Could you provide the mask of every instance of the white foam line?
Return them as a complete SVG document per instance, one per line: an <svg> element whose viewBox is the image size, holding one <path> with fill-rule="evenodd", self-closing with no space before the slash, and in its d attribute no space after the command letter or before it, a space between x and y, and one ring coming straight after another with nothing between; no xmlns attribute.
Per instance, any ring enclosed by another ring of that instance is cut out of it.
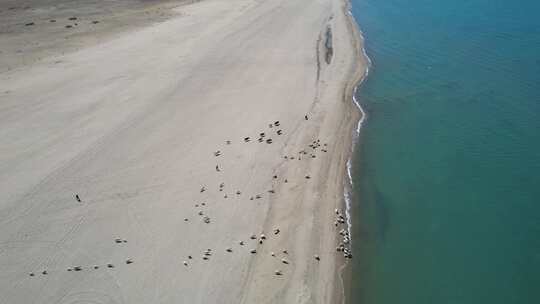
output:
<svg viewBox="0 0 540 304"><path fill-rule="evenodd" d="M367 62L366 68L363 76L361 80L355 87L353 91L352 97L352 101L357 107L361 113L361 117L358 122L357 126L356 131L353 135L351 149L351 155L347 162L347 172L349 180L349 185L344 187L345 213L347 225L347 229L349 234L351 245L352 243L352 231L351 206L352 202L351 195L353 187L352 170L352 158L354 155L354 149L357 143L361 129L363 125L367 118L367 115L356 98L357 89L358 89L368 76L369 72L372 62L366 52L365 48L362 48L363 55ZM360 30L361 39L364 40L363 34ZM348 9L348 13L352 16L352 12Z"/></svg>

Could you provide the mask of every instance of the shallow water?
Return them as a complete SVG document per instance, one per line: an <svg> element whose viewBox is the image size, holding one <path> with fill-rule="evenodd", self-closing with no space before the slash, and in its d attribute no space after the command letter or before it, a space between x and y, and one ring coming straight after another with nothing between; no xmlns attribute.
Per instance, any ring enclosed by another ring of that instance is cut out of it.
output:
<svg viewBox="0 0 540 304"><path fill-rule="evenodd" d="M540 20L537 16L540 6L539 1L481 0L430 1L426 0L352 0L352 11L366 39L366 50L373 63L368 78L358 91L357 97L369 117L363 125L353 161L353 239L354 253L351 303L540 303L540 172Z"/></svg>

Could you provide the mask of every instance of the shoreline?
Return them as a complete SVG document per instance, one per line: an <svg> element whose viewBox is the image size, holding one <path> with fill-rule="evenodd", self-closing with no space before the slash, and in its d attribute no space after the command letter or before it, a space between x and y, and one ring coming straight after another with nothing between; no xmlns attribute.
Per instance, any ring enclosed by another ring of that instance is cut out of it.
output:
<svg viewBox="0 0 540 304"><path fill-rule="evenodd" d="M360 63L362 61L363 71L359 70L353 81L351 81L352 87L351 94L344 99L350 102L352 109L359 112L359 117L356 123L356 128L351 128L351 138L350 153L346 163L346 167L344 177L345 180L343 190L343 208L345 212L348 232L351 238L351 243L353 242L352 227L352 206L353 192L352 166L351 162L354 155L355 149L358 144L361 129L363 124L367 118L367 114L363 109L356 97L357 91L368 77L372 62L366 52L364 44L365 42L365 37L352 13L352 4L351 0L342 0L346 2L346 8L344 13L348 18L350 26L352 38L355 42ZM338 267L339 278L342 286L342 296L338 298L338 302L346 304L351 288L350 284L351 280L352 270L350 266L350 261L346 261L342 265Z"/></svg>

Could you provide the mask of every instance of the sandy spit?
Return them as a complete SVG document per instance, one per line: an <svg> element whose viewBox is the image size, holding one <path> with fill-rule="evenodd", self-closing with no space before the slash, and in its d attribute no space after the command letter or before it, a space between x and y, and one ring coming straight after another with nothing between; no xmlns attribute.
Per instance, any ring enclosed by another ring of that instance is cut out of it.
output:
<svg viewBox="0 0 540 304"><path fill-rule="evenodd" d="M122 6L112 10L85 8L85 14L77 15L77 9L1 7L0 14L22 14L2 27L4 35L0 35L0 303L336 303L342 301L343 289L338 270L346 260L335 250L340 238L334 225L335 209L342 209L347 158L350 156L351 133L360 115L350 101L353 88L362 76L365 65L355 24L347 13L348 3L343 0L261 0L164 1L164 13L154 2L151 7L136 6L136 13L121 14ZM44 21L57 24L61 20L87 26L76 35L63 33L74 28L43 26ZM109 21L124 24L113 36L95 28ZM60 10L57 21L51 22L47 14ZM126 26L134 15L136 26Z"/></svg>

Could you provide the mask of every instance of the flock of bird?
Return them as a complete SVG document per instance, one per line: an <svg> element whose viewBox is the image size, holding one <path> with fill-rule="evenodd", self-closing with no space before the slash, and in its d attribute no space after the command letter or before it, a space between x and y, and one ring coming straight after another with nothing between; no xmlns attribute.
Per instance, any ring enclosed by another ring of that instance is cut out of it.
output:
<svg viewBox="0 0 540 304"><path fill-rule="evenodd" d="M65 28L73 28L79 25L77 17L70 17L69 16L68 21L73 21L68 24L64 25ZM25 23L25 26L32 26L36 25L34 21ZM94 20L89 23L93 24L97 24L101 21L95 20ZM58 21L55 19L51 19L50 18L49 23L55 23Z"/></svg>
<svg viewBox="0 0 540 304"><path fill-rule="evenodd" d="M271 237L276 238L283 234L279 227L275 227L272 231L272 234L268 236L263 232L258 235L252 233L249 237L249 241L237 241L240 248L247 247L249 253L253 255L258 254L257 247L263 245L267 239ZM324 153L328 152L326 143L322 144L318 138L309 144L307 148L300 151L295 155L286 155L282 157L287 160L294 160L311 159L316 158L316 152L319 150ZM273 141L269 134L283 135L283 131L280 127L280 122L276 121L268 125L270 132L260 132L256 142L263 143L272 144ZM336 248L336 252L342 252L345 258L352 258L350 246L350 235L346 228L341 228L338 233L342 236L342 240ZM204 202L194 204L194 207L198 209L197 214L203 223L207 224L211 224L211 218L202 209L208 205ZM279 258L284 266L290 264L288 249L282 249L275 252L270 252L271 257L275 258ZM340 209L335 209L336 219L334 223L335 227L346 226L346 220ZM74 266L67 268L67 271L73 271L77 272L86 269L99 269L100 265L86 266ZM200 258L207 262L215 253L214 249L209 248L200 253ZM194 255L187 255L182 263L186 267L190 267L194 259ZM262 192L254 195L249 196L249 200L261 199L263 195ZM232 254L235 249L231 246L222 249L227 254ZM223 154L222 150L213 151L213 157L220 158ZM125 239L117 238L113 241L118 244L128 243ZM218 186L219 192L224 192L225 187L225 183L221 182ZM280 269L277 269L273 272L277 276L281 276L285 273ZM84 203L79 194L75 194L75 200L80 203ZM243 143L248 143L252 141L251 137L243 137ZM207 191L206 186L202 185L199 191L201 194ZM316 262L321 260L319 254L314 254L313 257ZM215 168L216 172L222 172L220 165L216 164ZM126 259L125 264L130 264L134 263L134 259ZM104 266L107 268L114 268L115 264L109 263ZM234 193L239 196L243 193L237 189ZM225 145L231 145L232 141L226 140ZM269 189L268 194L276 193L273 189ZM43 270L41 274L46 275L50 272ZM190 222L189 218L185 217L183 222ZM277 180L278 176L273 174L272 179ZM283 183L289 183L288 179L283 179ZM305 179L310 179L310 175L305 175ZM35 272L31 272L29 276L35 276ZM229 197L225 193L224 198ZM306 114L305 120L309 119Z"/></svg>

